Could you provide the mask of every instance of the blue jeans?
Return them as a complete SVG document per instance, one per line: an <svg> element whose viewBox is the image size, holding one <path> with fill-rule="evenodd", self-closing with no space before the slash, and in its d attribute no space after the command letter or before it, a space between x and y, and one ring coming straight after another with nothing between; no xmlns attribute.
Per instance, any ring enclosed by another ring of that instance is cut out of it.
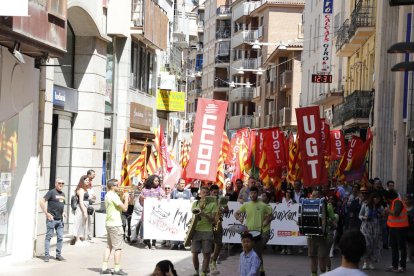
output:
<svg viewBox="0 0 414 276"><path fill-rule="evenodd" d="M46 223L47 228L45 242L45 256L50 256L49 253L50 245L50 241L54 234L55 229L56 230L57 238L56 253L56 257L61 256L62 247L63 241L63 236L64 224L62 220L53 220L51 221L47 220Z"/></svg>

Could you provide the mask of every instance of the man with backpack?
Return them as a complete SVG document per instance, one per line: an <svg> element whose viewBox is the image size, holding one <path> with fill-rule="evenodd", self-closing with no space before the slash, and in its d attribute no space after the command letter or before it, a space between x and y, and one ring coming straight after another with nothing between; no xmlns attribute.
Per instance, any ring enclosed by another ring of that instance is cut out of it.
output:
<svg viewBox="0 0 414 276"><path fill-rule="evenodd" d="M57 235L56 256L56 260L61 261L66 260L61 256L62 250L64 225L63 220L66 216L64 212L65 200L65 195L62 191L64 185L64 181L60 178L57 178L55 184L55 188L48 191L44 197L40 199L40 206L42 210L46 216L46 226L45 249L45 254L44 261L49 262L50 257L49 253L50 247L50 242L55 230Z"/></svg>

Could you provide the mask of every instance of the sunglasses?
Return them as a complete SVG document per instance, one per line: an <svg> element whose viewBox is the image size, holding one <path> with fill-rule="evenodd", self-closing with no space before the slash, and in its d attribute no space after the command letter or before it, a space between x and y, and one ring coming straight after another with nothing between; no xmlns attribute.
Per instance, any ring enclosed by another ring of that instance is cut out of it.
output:
<svg viewBox="0 0 414 276"><path fill-rule="evenodd" d="M170 187L165 187L166 190L170 190Z"/></svg>
<svg viewBox="0 0 414 276"><path fill-rule="evenodd" d="M64 185L66 183L62 182L58 182L58 184L60 184Z"/></svg>

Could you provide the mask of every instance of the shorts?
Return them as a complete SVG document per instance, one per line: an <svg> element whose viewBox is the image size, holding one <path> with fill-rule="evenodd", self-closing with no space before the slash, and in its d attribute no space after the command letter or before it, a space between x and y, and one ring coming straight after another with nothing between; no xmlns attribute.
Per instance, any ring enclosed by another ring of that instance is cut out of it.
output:
<svg viewBox="0 0 414 276"><path fill-rule="evenodd" d="M119 250L122 249L123 243L123 236L124 232L122 226L106 226L107 234L107 243L108 247L115 250Z"/></svg>
<svg viewBox="0 0 414 276"><path fill-rule="evenodd" d="M194 253L201 253L208 254L212 252L213 250L213 233L209 231L210 232L199 231L195 231L191 244L191 252Z"/></svg>
<svg viewBox="0 0 414 276"><path fill-rule="evenodd" d="M308 256L311 257L320 257L318 258L324 257L328 257L329 255L330 248L332 244L332 237L328 236L329 237L321 236L311 236L307 238L308 246Z"/></svg>

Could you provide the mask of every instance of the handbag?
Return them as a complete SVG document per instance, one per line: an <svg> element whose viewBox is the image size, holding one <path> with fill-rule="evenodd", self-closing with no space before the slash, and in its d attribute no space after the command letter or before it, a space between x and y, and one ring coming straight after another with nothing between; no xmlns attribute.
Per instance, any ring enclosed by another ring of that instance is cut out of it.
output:
<svg viewBox="0 0 414 276"><path fill-rule="evenodd" d="M92 206L88 206L87 209L87 214L89 215L93 215L94 213L94 208Z"/></svg>

